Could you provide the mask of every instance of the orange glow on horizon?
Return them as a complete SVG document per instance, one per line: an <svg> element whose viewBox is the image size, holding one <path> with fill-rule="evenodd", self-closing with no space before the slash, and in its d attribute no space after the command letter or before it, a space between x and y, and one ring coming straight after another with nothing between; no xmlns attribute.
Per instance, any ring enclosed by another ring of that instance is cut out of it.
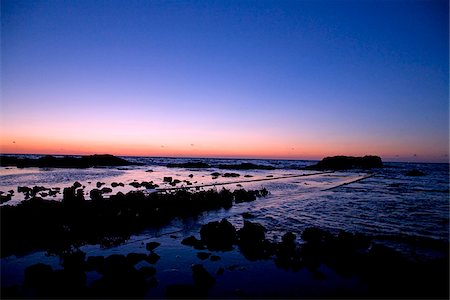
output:
<svg viewBox="0 0 450 300"><path fill-rule="evenodd" d="M162 145L150 142L137 143L130 140L125 143L114 142L106 140L84 140L54 139L28 136L14 139L7 137L2 138L0 145L0 152L4 154L39 154L72 155L109 154L120 156L184 157L236 158L275 159L296 159L319 160L326 156L341 155L359 156L370 155L380 155L384 160L403 161L433 161L448 162L448 156L434 152L428 147L417 149L414 153L407 149L390 148L385 145L379 144L375 146L365 145L336 145L331 142L317 141L311 141L292 146L280 139L269 143L262 138L227 140L215 140L207 144L184 144L173 141Z"/></svg>

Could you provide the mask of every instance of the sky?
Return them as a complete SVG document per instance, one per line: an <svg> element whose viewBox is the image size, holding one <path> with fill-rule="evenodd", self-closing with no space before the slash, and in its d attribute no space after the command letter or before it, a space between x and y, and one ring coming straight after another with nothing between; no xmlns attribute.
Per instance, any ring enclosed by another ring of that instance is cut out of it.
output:
<svg viewBox="0 0 450 300"><path fill-rule="evenodd" d="M63 1L1 0L1 68L0 153L79 154L108 153L118 155L316 159L332 155L380 155L383 160L449 162L449 1L432 0L340 1L127 1Z"/></svg>

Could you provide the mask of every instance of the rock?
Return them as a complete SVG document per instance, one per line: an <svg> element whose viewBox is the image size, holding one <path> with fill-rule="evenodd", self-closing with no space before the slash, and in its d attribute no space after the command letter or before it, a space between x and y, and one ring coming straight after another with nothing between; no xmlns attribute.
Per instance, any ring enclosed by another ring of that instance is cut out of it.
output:
<svg viewBox="0 0 450 300"><path fill-rule="evenodd" d="M208 288L212 287L215 283L215 278L205 269L203 265L199 264L196 264L191 267L193 274L194 283L196 286Z"/></svg>
<svg viewBox="0 0 450 300"><path fill-rule="evenodd" d="M201 241L211 250L228 250L232 249L232 245L236 242L236 230L232 224L225 219L223 219L219 222L215 221L202 226L200 230Z"/></svg>
<svg viewBox="0 0 450 300"><path fill-rule="evenodd" d="M107 187L105 187L101 189L101 192L104 193L111 193L112 191L112 189Z"/></svg>
<svg viewBox="0 0 450 300"><path fill-rule="evenodd" d="M7 202L11 200L11 194L6 194L8 195L0 195L0 204Z"/></svg>
<svg viewBox="0 0 450 300"><path fill-rule="evenodd" d="M189 174L188 177L193 178L194 175L193 174Z"/></svg>
<svg viewBox="0 0 450 300"><path fill-rule="evenodd" d="M171 284L166 287L165 296L166 298L171 299L197 299L206 298L207 294L204 290L196 286L189 284Z"/></svg>
<svg viewBox="0 0 450 300"><path fill-rule="evenodd" d="M258 165L251 163L243 163L239 164L222 164L217 167L221 169L240 170L249 170L253 169L266 170L274 170L275 168L276 167L265 165Z"/></svg>
<svg viewBox="0 0 450 300"><path fill-rule="evenodd" d="M210 166L209 164L201 162L189 162L185 163L171 163L166 166L169 168L209 168Z"/></svg>
<svg viewBox="0 0 450 300"><path fill-rule="evenodd" d="M141 186L145 187L147 189L154 189L159 186L157 184L153 184L152 180L151 182L142 181L144 182L141 182Z"/></svg>
<svg viewBox="0 0 450 300"><path fill-rule="evenodd" d="M37 263L26 268L25 271L25 284L34 287L40 287L43 285L50 285L49 281L52 275L53 270L51 266L41 263Z"/></svg>
<svg viewBox="0 0 450 300"><path fill-rule="evenodd" d="M267 189L266 188L262 188L264 189L259 190L260 194L262 197L266 197L269 193Z"/></svg>
<svg viewBox="0 0 450 300"><path fill-rule="evenodd" d="M146 244L146 248L148 251L152 251L161 245L159 242L152 242L154 241L150 242Z"/></svg>
<svg viewBox="0 0 450 300"><path fill-rule="evenodd" d="M382 168L383 164L381 158L377 156L351 157L353 156L334 156L332 157L327 157L323 158L320 162L315 165L306 167L306 169L321 170L336 170L357 169L361 169Z"/></svg>
<svg viewBox="0 0 450 300"><path fill-rule="evenodd" d="M282 243L287 244L295 244L296 236L295 234L291 232L288 232L282 236Z"/></svg>
<svg viewBox="0 0 450 300"><path fill-rule="evenodd" d="M236 203L249 202L256 200L256 195L255 191L251 191L251 190L248 191L244 189L238 189L233 192L234 198Z"/></svg>
<svg viewBox="0 0 450 300"><path fill-rule="evenodd" d="M79 250L72 252L63 254L62 257L62 266L67 270L83 270L84 268L86 253L80 250Z"/></svg>
<svg viewBox="0 0 450 300"><path fill-rule="evenodd" d="M140 188L141 186L141 184L137 182L132 182L130 183L129 184L129 185L135 187L136 188Z"/></svg>
<svg viewBox="0 0 450 300"><path fill-rule="evenodd" d="M181 241L181 244L194 247L196 249L203 249L201 241L197 239L197 238L193 236L189 236Z"/></svg>
<svg viewBox="0 0 450 300"><path fill-rule="evenodd" d="M145 277L151 277L155 275L156 273L156 269L154 267L148 266L142 266L138 271Z"/></svg>
<svg viewBox="0 0 450 300"><path fill-rule="evenodd" d="M82 186L81 183L80 184L77 180L73 185L74 188L78 188Z"/></svg>
<svg viewBox="0 0 450 300"><path fill-rule="evenodd" d="M249 221L245 220L244 221L244 225L237 233L238 236L241 243L250 244L257 244L263 242L265 239L265 234L266 230L261 224L257 223L253 223Z"/></svg>
<svg viewBox="0 0 450 300"><path fill-rule="evenodd" d="M104 276L96 281L95 281L90 285L89 298L143 298L147 289L147 285L144 274L136 270L134 266L128 261L124 255L113 254L107 257L100 272Z"/></svg>
<svg viewBox="0 0 450 300"><path fill-rule="evenodd" d="M83 198L76 197L75 192L75 188L73 187L68 187L63 189L63 198L62 202L64 205L75 206L81 205L84 199L84 195Z"/></svg>
<svg viewBox="0 0 450 300"><path fill-rule="evenodd" d="M405 176L425 176L425 172L424 174L423 172L416 169L412 169L414 170L411 170L406 173L405 172Z"/></svg>
<svg viewBox="0 0 450 300"><path fill-rule="evenodd" d="M239 240L239 247L244 256L249 260L266 259L272 255L273 249L272 251L271 243L265 239L265 233L266 229L262 225L244 220L244 225L237 233Z"/></svg>
<svg viewBox="0 0 450 300"><path fill-rule="evenodd" d="M97 188L99 188L106 183L101 182L97 182L96 185Z"/></svg>
<svg viewBox="0 0 450 300"><path fill-rule="evenodd" d="M254 177L251 175L244 175L244 177L249 178Z"/></svg>
<svg viewBox="0 0 450 300"><path fill-rule="evenodd" d="M204 260L210 257L211 255L211 253L205 252L198 252L197 255L198 258L202 260Z"/></svg>
<svg viewBox="0 0 450 300"><path fill-rule="evenodd" d="M90 192L90 197L93 202L101 202L103 201L103 197L101 191L97 189L92 189Z"/></svg>
<svg viewBox="0 0 450 300"><path fill-rule="evenodd" d="M105 259L103 256L89 256L86 260L85 267L87 271L95 270L99 271L103 266Z"/></svg>
<svg viewBox="0 0 450 300"><path fill-rule="evenodd" d="M164 177L163 180L163 182L170 182L168 183L172 182L172 177Z"/></svg>
<svg viewBox="0 0 450 300"><path fill-rule="evenodd" d="M147 259L147 255L143 253L130 253L126 255L127 262L128 260L131 265L134 265L143 260L145 260Z"/></svg>
<svg viewBox="0 0 450 300"><path fill-rule="evenodd" d="M149 263L152 264L156 264L160 258L161 257L157 254L153 252L151 252L147 257L145 260Z"/></svg>
<svg viewBox="0 0 450 300"><path fill-rule="evenodd" d="M210 176L216 177L216 178L222 174L218 172L214 172L210 174L212 175Z"/></svg>
<svg viewBox="0 0 450 300"><path fill-rule="evenodd" d="M175 179L171 182L175 185L181 182L180 180L176 179Z"/></svg>
<svg viewBox="0 0 450 300"><path fill-rule="evenodd" d="M318 243L329 237L330 235L328 232L316 227L310 227L305 229L302 233L301 237L305 242L314 243Z"/></svg>
<svg viewBox="0 0 450 300"><path fill-rule="evenodd" d="M22 193L26 194L27 193L31 193L32 189L28 187L24 186L18 186L18 190L17 188L18 193Z"/></svg>
<svg viewBox="0 0 450 300"><path fill-rule="evenodd" d="M141 164L131 162L112 155L96 155L84 156L79 158L71 156L57 157L48 155L35 159L0 156L0 165L16 166L21 168L26 167L37 167L44 168L42 167L57 168L85 168L103 166L114 166L137 165Z"/></svg>
<svg viewBox="0 0 450 300"><path fill-rule="evenodd" d="M240 175L241 174L233 173L226 173L221 176L223 177L239 177Z"/></svg>
<svg viewBox="0 0 450 300"><path fill-rule="evenodd" d="M244 212L243 214L242 212L242 217L245 219L249 219L254 218L256 217L252 214L248 212Z"/></svg>
<svg viewBox="0 0 450 300"><path fill-rule="evenodd" d="M221 257L216 255L212 255L210 258L210 260L215 262L216 261L222 260L221 259Z"/></svg>

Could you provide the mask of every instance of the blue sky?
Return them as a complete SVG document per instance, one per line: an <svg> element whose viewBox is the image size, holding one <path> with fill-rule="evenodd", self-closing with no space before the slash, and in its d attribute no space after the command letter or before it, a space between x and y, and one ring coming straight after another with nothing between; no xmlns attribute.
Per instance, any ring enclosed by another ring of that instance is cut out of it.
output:
<svg viewBox="0 0 450 300"><path fill-rule="evenodd" d="M344 154L355 155L376 154L391 160L448 161L448 105L448 1L339 1L2 1L2 51L1 152L50 152L54 153L95 152L110 152L115 154L319 158L325 155Z"/></svg>

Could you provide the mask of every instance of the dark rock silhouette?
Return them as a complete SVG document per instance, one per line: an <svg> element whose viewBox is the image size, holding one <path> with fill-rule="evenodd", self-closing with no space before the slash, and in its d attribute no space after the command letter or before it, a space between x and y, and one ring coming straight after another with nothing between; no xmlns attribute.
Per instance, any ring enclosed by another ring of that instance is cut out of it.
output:
<svg viewBox="0 0 450 300"><path fill-rule="evenodd" d="M188 246L191 246L195 248L200 250L204 249L204 247L201 241L197 239L197 238L193 236L189 236L181 241L181 244Z"/></svg>
<svg viewBox="0 0 450 300"><path fill-rule="evenodd" d="M50 284L49 281L53 271L51 266L41 263L37 263L26 268L25 271L25 284L32 287L40 287L47 284Z"/></svg>
<svg viewBox="0 0 450 300"><path fill-rule="evenodd" d="M202 299L207 297L207 291L197 286L195 286L191 284L171 284L166 287L165 296L169 299Z"/></svg>
<svg viewBox="0 0 450 300"><path fill-rule="evenodd" d="M244 219L244 226L239 230L237 232L239 248L246 258L250 260L267 259L271 255L273 251L272 246L270 242L266 240L265 235L266 230L261 224L257 223L253 223Z"/></svg>
<svg viewBox="0 0 450 300"><path fill-rule="evenodd" d="M139 263L139 262L147 259L147 255L143 253L128 253L126 257L127 261L132 265Z"/></svg>
<svg viewBox="0 0 450 300"><path fill-rule="evenodd" d="M160 257L159 255L153 252L151 252L145 259L148 263L152 264L156 264L159 261Z"/></svg>
<svg viewBox="0 0 450 300"><path fill-rule="evenodd" d="M203 265L199 264L196 264L191 267L193 274L194 285L204 288L208 288L212 287L215 283L215 278L205 269Z"/></svg>
<svg viewBox="0 0 450 300"><path fill-rule="evenodd" d="M7 194L5 195L0 195L0 204L10 201L12 198L11 199L11 194Z"/></svg>
<svg viewBox="0 0 450 300"><path fill-rule="evenodd" d="M210 260L213 261L217 261L221 260L221 257L216 255L211 255Z"/></svg>
<svg viewBox="0 0 450 300"><path fill-rule="evenodd" d="M139 165L139 164L130 162L124 159L107 154L101 155L95 154L97 155L83 156L79 158L71 156L58 157L50 156L45 156L37 159L21 158L6 156L0 156L0 166L16 166L20 168L29 167L41 167L64 168L83 168L107 166L116 166Z"/></svg>
<svg viewBox="0 0 450 300"><path fill-rule="evenodd" d="M232 249L232 245L236 242L236 230L232 224L224 218L219 222L211 222L202 226L200 230L201 241L211 250L228 250Z"/></svg>
<svg viewBox="0 0 450 300"><path fill-rule="evenodd" d="M187 162L185 163L173 163L167 164L167 167L172 168L207 168L212 167L208 164L203 162Z"/></svg>
<svg viewBox="0 0 450 300"><path fill-rule="evenodd" d="M222 169L239 170L250 170L254 169L259 170L274 170L275 168L276 167L265 165L258 165L251 163L242 163L240 164L222 164L218 165L218 168Z"/></svg>
<svg viewBox="0 0 450 300"><path fill-rule="evenodd" d="M142 298L144 295L147 288L145 277L145 272L136 270L133 265L130 264L124 255L115 254L106 257L100 272L103 276L103 277L93 282L89 289L89 293L90 297L95 298Z"/></svg>
<svg viewBox="0 0 450 300"><path fill-rule="evenodd" d="M208 259L211 255L211 253L205 252L198 252L196 256L197 256L199 259L204 260Z"/></svg>
<svg viewBox="0 0 450 300"><path fill-rule="evenodd" d="M423 172L416 169L412 169L414 170L411 170L405 173L406 176L423 176L427 175Z"/></svg>
<svg viewBox="0 0 450 300"><path fill-rule="evenodd" d="M146 244L146 249L150 251L152 251L161 245L159 242L150 242Z"/></svg>
<svg viewBox="0 0 450 300"><path fill-rule="evenodd" d="M382 168L383 164L381 158L377 156L351 157L353 156L335 156L331 157L326 157L316 164L311 166L306 167L305 169L318 170L335 170L358 169L363 169Z"/></svg>
<svg viewBox="0 0 450 300"><path fill-rule="evenodd" d="M238 177L241 175L237 173L226 173L221 176L223 177Z"/></svg>

